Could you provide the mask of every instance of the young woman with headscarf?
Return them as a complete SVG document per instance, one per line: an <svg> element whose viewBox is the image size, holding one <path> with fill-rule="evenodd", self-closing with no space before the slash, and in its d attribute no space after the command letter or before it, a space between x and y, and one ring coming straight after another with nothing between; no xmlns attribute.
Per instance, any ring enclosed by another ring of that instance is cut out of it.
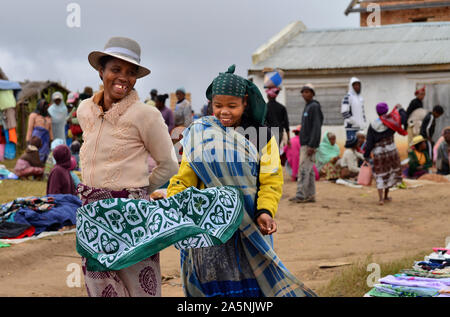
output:
<svg viewBox="0 0 450 317"><path fill-rule="evenodd" d="M41 139L42 145L39 150L39 156L42 163L46 161L50 151L50 144L53 140L52 120L48 112L48 103L44 99L40 99L37 104L35 111L29 115L28 121L28 125L26 139L27 143L29 143L32 137L35 136L39 137Z"/></svg>
<svg viewBox="0 0 450 317"><path fill-rule="evenodd" d="M373 156L373 174L375 178L379 196L379 204L383 205L385 201L391 201L389 194L389 189L402 181L402 174L399 154L394 141L394 135L396 132L402 135L407 135L406 131L402 129L402 124L404 113L403 111L398 112L398 105L394 108L392 112L388 114L389 108L386 103L380 103L376 105L376 110L379 117L370 124L367 135L366 147L364 155L365 160L369 161L371 153Z"/></svg>
<svg viewBox="0 0 450 317"><path fill-rule="evenodd" d="M53 134L55 139L57 138L62 139L66 144L66 132L65 128L67 123L68 110L63 100L63 96L61 92L55 92L52 96L52 105L48 108L48 112L52 119L52 126Z"/></svg>
<svg viewBox="0 0 450 317"><path fill-rule="evenodd" d="M150 70L140 64L141 49L136 41L122 37L113 37L106 44L104 50L91 52L88 59L92 67L98 71L104 88L92 97L83 101L78 108L77 115L83 134L84 142L80 151L80 158L83 184L78 185L78 191L84 206L103 200L115 198L149 199L150 194L168 181L178 171L178 164L172 142L160 111L141 102L137 92L134 88L137 80L149 74ZM83 271L89 296L100 297L117 296L121 297L140 296L150 297L161 296L161 275L158 252L152 256L133 264L115 271L94 271L90 263L91 259L82 258ZM157 166L149 174L147 161L150 154ZM84 227L77 228L77 237L85 233ZM118 217L124 217L121 213Z"/></svg>
<svg viewBox="0 0 450 317"><path fill-rule="evenodd" d="M47 195L58 194L67 194L76 195L76 190L74 182L72 177L70 171L72 164L71 158L72 158L70 150L67 145L63 144L56 147L53 151L53 156L56 162L56 164L51 171L48 178L47 185Z"/></svg>
<svg viewBox="0 0 450 317"><path fill-rule="evenodd" d="M259 90L252 82L234 74L234 65L225 73L219 73L207 90L206 96L212 103L214 116L202 117L185 130L181 142L183 146L183 157L178 174L171 178L167 196L172 196L184 191L190 187L209 188L228 185L237 187L243 192L245 209L244 216L238 231L224 245L190 250L181 252L181 275L186 296L202 297L221 296L227 297L240 296L248 297L271 296L314 296L315 294L294 277L281 262L274 251L272 235L278 229L274 219L282 193L283 178L278 146L269 129L263 126L266 114L266 104Z"/></svg>

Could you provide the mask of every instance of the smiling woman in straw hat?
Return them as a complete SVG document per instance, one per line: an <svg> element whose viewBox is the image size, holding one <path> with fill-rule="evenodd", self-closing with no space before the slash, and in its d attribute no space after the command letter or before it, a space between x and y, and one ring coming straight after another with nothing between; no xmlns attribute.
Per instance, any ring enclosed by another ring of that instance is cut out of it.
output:
<svg viewBox="0 0 450 317"><path fill-rule="evenodd" d="M137 79L150 74L150 70L140 64L141 49L138 43L133 40L122 37L114 37L108 41L103 51L95 51L89 54L89 63L97 70L105 88L80 104L77 114L83 133L84 142L80 152L83 184L79 185L77 189L84 205L100 200L112 198L124 198L145 199L156 189L167 182L178 170L177 160L167 128L158 109L148 106L141 102L134 88ZM119 271L101 272L88 271L89 264L83 257L83 270L89 296L161 296L161 281L159 261L159 253L149 258ZM156 161L157 165L149 176L147 162L149 154ZM76 231L78 240L80 231Z"/></svg>
<svg viewBox="0 0 450 317"><path fill-rule="evenodd" d="M419 135L413 138L411 144L411 150L408 154L409 162L408 173L408 177L416 179L423 175L428 173L428 169L432 167L432 162L428 153L427 148L426 140L423 136Z"/></svg>

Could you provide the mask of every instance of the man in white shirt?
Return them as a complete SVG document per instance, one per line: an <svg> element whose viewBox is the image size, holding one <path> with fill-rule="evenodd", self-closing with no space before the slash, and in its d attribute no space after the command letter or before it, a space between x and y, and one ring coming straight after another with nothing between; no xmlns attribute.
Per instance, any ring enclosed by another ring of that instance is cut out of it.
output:
<svg viewBox="0 0 450 317"><path fill-rule="evenodd" d="M366 128L367 124L364 107L364 100L361 94L361 82L357 77L352 77L350 81L349 87L349 91L344 98L341 105L341 112L343 116L344 120L344 126L346 130L347 140L350 140L356 137L357 132Z"/></svg>

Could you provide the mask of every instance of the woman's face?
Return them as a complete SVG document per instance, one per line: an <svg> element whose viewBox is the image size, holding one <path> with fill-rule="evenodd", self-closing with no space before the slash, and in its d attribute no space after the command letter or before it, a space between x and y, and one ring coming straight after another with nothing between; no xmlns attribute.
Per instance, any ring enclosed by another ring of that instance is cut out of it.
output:
<svg viewBox="0 0 450 317"><path fill-rule="evenodd" d="M243 115L246 105L246 103L242 97L229 96L225 95L215 95L212 100L213 112L214 116L219 119L223 126L228 127L236 127L240 124L242 115Z"/></svg>
<svg viewBox="0 0 450 317"><path fill-rule="evenodd" d="M103 83L105 95L105 97L108 97L112 102L116 102L122 99L134 88L137 78L137 73L138 67L132 64L116 58L114 58L107 62L104 68L100 70L100 75L103 79Z"/></svg>
<svg viewBox="0 0 450 317"><path fill-rule="evenodd" d="M335 145L336 141L336 136L334 135L328 135L328 138L331 145Z"/></svg>
<svg viewBox="0 0 450 317"><path fill-rule="evenodd" d="M184 99L185 99L185 94L181 91L176 91L176 96L178 101L180 101Z"/></svg>
<svg viewBox="0 0 450 317"><path fill-rule="evenodd" d="M418 149L419 151L423 151L426 150L427 147L426 142L420 142L422 143L418 144Z"/></svg>

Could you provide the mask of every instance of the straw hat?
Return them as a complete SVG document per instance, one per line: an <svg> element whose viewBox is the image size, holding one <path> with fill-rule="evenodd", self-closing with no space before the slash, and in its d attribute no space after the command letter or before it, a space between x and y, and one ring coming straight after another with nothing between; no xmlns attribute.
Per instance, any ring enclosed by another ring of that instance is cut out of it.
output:
<svg viewBox="0 0 450 317"><path fill-rule="evenodd" d="M105 56L111 56L122 60L138 66L138 71L137 78L140 78L146 76L152 72L145 67L140 64L141 60L141 49L138 43L131 39L123 37L112 37L106 44L103 52L98 51L94 51L89 54L88 59L91 66L97 70L99 70L101 66L100 63L100 59Z"/></svg>
<svg viewBox="0 0 450 317"><path fill-rule="evenodd" d="M426 141L426 139L421 135L417 135L419 136L415 136L412 140L410 146L414 146L422 142Z"/></svg>

